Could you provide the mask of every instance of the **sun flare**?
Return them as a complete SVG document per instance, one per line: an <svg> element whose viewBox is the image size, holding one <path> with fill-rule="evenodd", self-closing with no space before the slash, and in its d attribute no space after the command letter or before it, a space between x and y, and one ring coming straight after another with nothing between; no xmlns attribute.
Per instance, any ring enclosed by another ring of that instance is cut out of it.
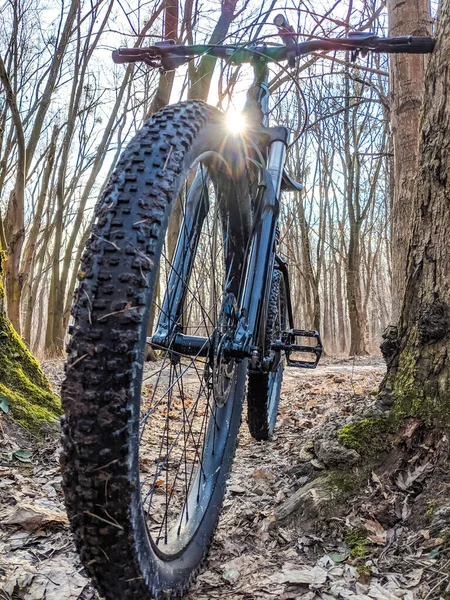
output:
<svg viewBox="0 0 450 600"><path fill-rule="evenodd" d="M241 112L232 109L226 112L226 119L227 127L230 132L234 134L241 134L245 129L246 125L246 121L244 117Z"/></svg>

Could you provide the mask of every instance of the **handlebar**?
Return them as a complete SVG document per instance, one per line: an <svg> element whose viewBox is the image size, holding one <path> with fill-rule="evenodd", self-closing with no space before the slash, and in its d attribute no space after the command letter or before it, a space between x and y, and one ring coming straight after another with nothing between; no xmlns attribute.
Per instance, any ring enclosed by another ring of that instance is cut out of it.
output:
<svg viewBox="0 0 450 600"><path fill-rule="evenodd" d="M157 43L153 46L141 48L123 48L113 51L112 58L115 63L126 63L143 62L152 67L159 67L167 71L171 71L185 64L194 57L205 54L221 59L225 59L236 66L245 63L252 63L259 59L269 62L278 62L289 60L292 55L299 56L320 51L347 51L399 53L424 54L432 52L436 41L432 38L407 36L390 38L379 37L373 33L367 32L352 32L345 38L334 38L313 40L299 43L291 41L297 37L291 27L287 29L285 24L279 24L280 33L290 38L290 44L275 46L257 45L253 46L239 45L195 45L189 46L177 45L172 41L166 41Z"/></svg>

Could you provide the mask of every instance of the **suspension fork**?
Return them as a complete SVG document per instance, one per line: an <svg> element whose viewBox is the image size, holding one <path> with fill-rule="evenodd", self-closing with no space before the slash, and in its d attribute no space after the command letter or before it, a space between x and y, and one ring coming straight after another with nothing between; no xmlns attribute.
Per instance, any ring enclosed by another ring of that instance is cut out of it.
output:
<svg viewBox="0 0 450 600"><path fill-rule="evenodd" d="M286 152L290 131L284 127L268 128L268 106L269 98L267 61L261 59L254 63L254 81L247 93L246 103L243 111L247 125L255 140L264 138L267 145L267 161L266 168L261 166L251 247L244 277L244 288L238 302L240 316L234 339L229 352L236 357L253 357L258 360L259 349L264 346L265 329L273 268L274 268L276 225L278 220L280 201L280 192Z"/></svg>
<svg viewBox="0 0 450 600"><path fill-rule="evenodd" d="M289 131L285 128L263 128L265 134L269 134L271 139L267 169L262 170L262 178L259 188L255 222L244 278L243 292L238 300L239 318L234 338L224 351L227 355L239 358L251 357L263 344L272 273L274 268L276 227L279 213L279 199L286 148ZM186 288L182 283L189 279L196 250L192 243L187 244L187 231L191 231L194 225L200 225L207 213L209 204L203 173L198 172L186 202L185 227L181 230L173 261L174 265L183 265L183 272L179 273L172 269L162 308L154 335L147 340L155 348L171 348L172 352L200 356L209 356L212 340L203 337L181 334L179 321L180 309L185 299Z"/></svg>
<svg viewBox="0 0 450 600"><path fill-rule="evenodd" d="M230 349L231 354L237 357L251 356L258 360L259 349L263 347L271 280L274 266L276 229L279 213L281 184L289 132L285 127L264 128L264 132L270 135L269 155L267 167L263 172L263 179L259 187L255 224L253 229L252 242L244 278L245 283L241 297L238 302L240 309L240 317L234 340Z"/></svg>
<svg viewBox="0 0 450 600"><path fill-rule="evenodd" d="M198 236L188 237L188 234L196 228L201 229L201 225L207 214L209 207L208 189L205 180L207 176L203 169L199 168L196 174L185 203L185 213L172 263L182 267L182 272L178 272L175 268L171 269L170 275L163 303L155 329L154 335L147 341L157 348L176 347L177 351L184 354L197 354L201 356L207 356L209 349L208 338L186 335L181 333L179 320L186 297L187 290L184 282L189 280L197 248Z"/></svg>

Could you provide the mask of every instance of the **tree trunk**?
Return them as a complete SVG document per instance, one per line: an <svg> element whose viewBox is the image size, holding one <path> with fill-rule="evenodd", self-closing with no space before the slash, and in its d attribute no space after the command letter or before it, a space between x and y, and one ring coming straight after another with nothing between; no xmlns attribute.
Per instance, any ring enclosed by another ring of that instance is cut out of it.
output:
<svg viewBox="0 0 450 600"><path fill-rule="evenodd" d="M391 117L394 153L394 194L392 200L391 229L393 265L393 321L398 322L404 290L408 247L410 241L412 222L412 199L414 190L418 147L418 129L421 103L423 95L425 66L428 60L428 55L396 54L390 56ZM410 0L404 3L397 0L388 0L389 35L394 36L414 35L419 36L429 36L431 31L431 22L429 0Z"/></svg>
<svg viewBox="0 0 450 600"><path fill-rule="evenodd" d="M17 162L15 184L9 198L3 234L7 245L6 250L8 259L6 263L5 276L6 293L8 300L7 308L9 317L16 331L20 333L20 299L22 285L20 275L20 258L25 236L24 211L25 196L26 162L25 139L21 116L14 92L3 60L0 55L0 81L6 92L6 100L9 107L14 125L14 129L17 140Z"/></svg>
<svg viewBox="0 0 450 600"><path fill-rule="evenodd" d="M360 280L360 265L361 261L360 242L360 227L358 223L350 223L350 238L347 261L347 292L348 308L350 323L350 356L366 355L367 351L365 343L365 335L366 319L363 310Z"/></svg>
<svg viewBox="0 0 450 600"><path fill-rule="evenodd" d="M57 126L54 126L52 136L42 177L42 182L38 198L36 210L28 237L24 252L23 263L21 277L27 293L27 297L23 332L23 336L29 347L31 340L32 306L33 308L32 281L32 277L33 266L35 259L36 246L41 226L44 207L48 192L50 179L53 169L58 131Z"/></svg>
<svg viewBox="0 0 450 600"><path fill-rule="evenodd" d="M315 305L316 296L319 295L314 292L315 277L312 264L310 243L307 223L303 203L303 199L301 196L298 201L299 220L300 224L301 241L302 261L303 273L306 285L304 290L306 301L306 310L308 319L308 326L314 327Z"/></svg>
<svg viewBox="0 0 450 600"><path fill-rule="evenodd" d="M73 27L79 4L79 0L71 0L70 5L61 35L58 41L58 45L55 49L48 71L48 77L39 99L39 104L34 121L32 130L28 140L26 151L26 173L27 175L39 141L40 136L51 101L60 73L61 65L69 43L71 35L73 31Z"/></svg>
<svg viewBox="0 0 450 600"><path fill-rule="evenodd" d="M14 123L14 127L17 138L18 154L15 186L10 196L6 218L6 234L8 259L5 271L5 285L8 302L8 315L16 331L20 333L20 309L23 281L20 271L21 255L25 237L24 217L25 207L24 197L25 189L25 184L32 160L35 153L44 122L57 81L60 74L60 68L69 40L78 4L77 0L72 0L58 45L54 53L48 72L48 77L39 101L39 106L35 116L33 127L25 150L25 140L22 121L3 61L0 57L0 80L7 93L8 103Z"/></svg>
<svg viewBox="0 0 450 600"><path fill-rule="evenodd" d="M344 120L345 160L345 188L349 217L349 240L346 270L346 282L348 311L350 323L350 348L349 352L351 356L367 354L365 342L365 317L362 304L360 274L361 256L360 241L361 233L361 220L359 208L359 187L360 167L357 157L351 153L351 141L349 115L349 98L350 94L349 87L349 79L346 75L345 100L346 109Z"/></svg>
<svg viewBox="0 0 450 600"><path fill-rule="evenodd" d="M338 352L345 352L346 346L346 332L344 311L343 290L343 272L341 263L341 259L339 259L339 263L334 257L335 264L336 280L336 302L338 338L338 347L337 345Z"/></svg>
<svg viewBox="0 0 450 600"><path fill-rule="evenodd" d="M382 387L382 401L389 405L394 403L394 412L404 416L421 416L426 422L442 427L450 426L449 398L450 380L450 315L449 310L450 288L450 221L449 198L450 164L450 71L449 67L450 47L450 0L443 0L439 17L436 47L431 57L427 73L419 141L419 157L414 196L413 231L408 252L408 274L397 340L393 335L384 343L384 352L388 362L388 372Z"/></svg>

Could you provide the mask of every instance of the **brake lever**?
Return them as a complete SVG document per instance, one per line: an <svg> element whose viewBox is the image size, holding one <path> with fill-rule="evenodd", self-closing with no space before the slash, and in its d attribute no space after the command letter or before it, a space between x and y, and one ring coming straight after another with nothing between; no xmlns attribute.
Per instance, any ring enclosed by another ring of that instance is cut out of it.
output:
<svg viewBox="0 0 450 600"><path fill-rule="evenodd" d="M175 40L166 40L157 42L153 45L162 51L159 57L160 62L158 67L165 71L172 71L179 67L183 65L187 62L187 58L184 56L178 56L174 55L170 56L170 51L175 45Z"/></svg>
<svg viewBox="0 0 450 600"><path fill-rule="evenodd" d="M187 63L188 58L183 56L166 56L160 58L160 63L159 67L167 72L172 71L183 65Z"/></svg>
<svg viewBox="0 0 450 600"><path fill-rule="evenodd" d="M278 33L287 49L287 58L289 67L294 68L296 63L297 51L297 40L296 33L294 29L289 23L283 14L279 14L274 18L274 23L278 29Z"/></svg>
<svg viewBox="0 0 450 600"><path fill-rule="evenodd" d="M360 40L366 42L377 39L378 36L375 33L371 32L354 31L348 33L347 36L349 39L353 39L356 41ZM351 51L350 56L351 62L355 62L360 54L364 58L368 55L369 48L358 48Z"/></svg>
<svg viewBox="0 0 450 600"><path fill-rule="evenodd" d="M188 57L182 55L178 56L171 53L171 49L175 46L175 40L167 40L156 42L152 47L144 49L135 48L131 49L126 48L114 50L112 54L113 61L116 63L132 63L141 61L152 68L158 68L164 71L170 71L174 70L188 61Z"/></svg>

